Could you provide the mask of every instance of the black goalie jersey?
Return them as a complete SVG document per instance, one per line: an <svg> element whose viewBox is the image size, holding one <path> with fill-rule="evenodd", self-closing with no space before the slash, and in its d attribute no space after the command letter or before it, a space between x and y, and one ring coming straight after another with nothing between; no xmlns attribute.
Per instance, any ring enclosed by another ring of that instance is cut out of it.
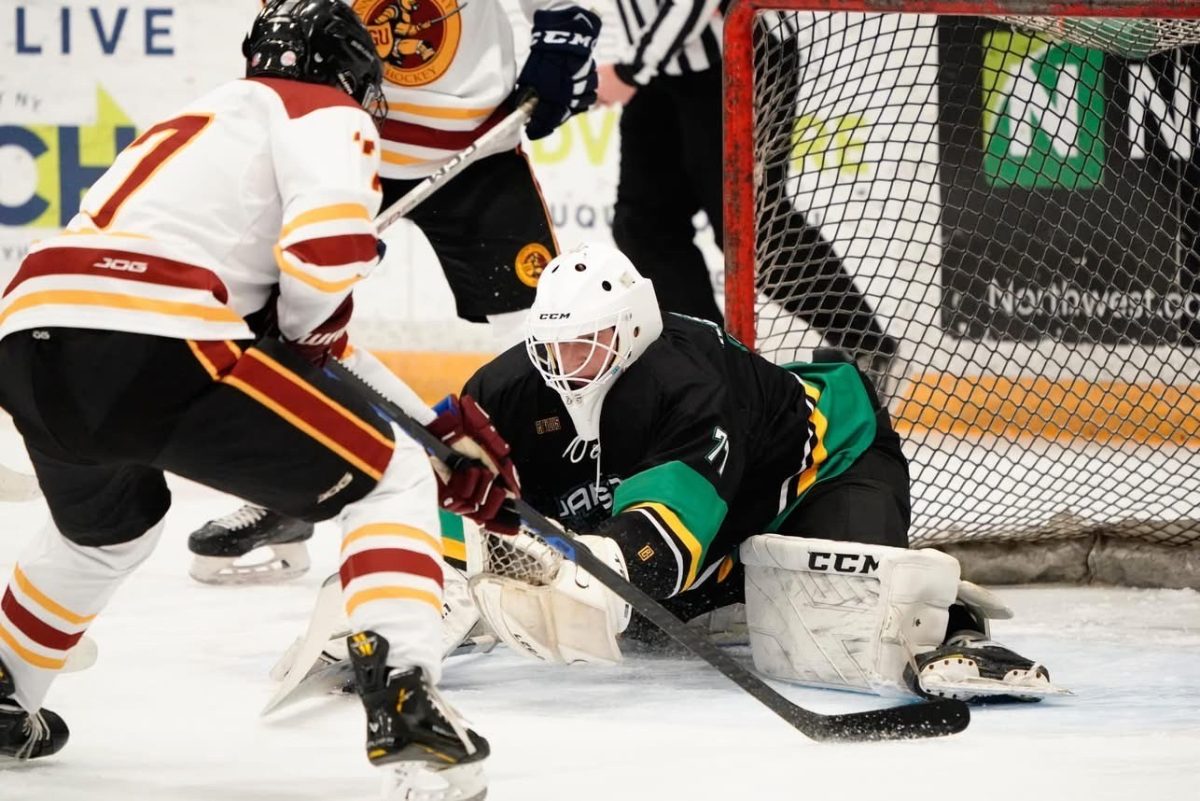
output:
<svg viewBox="0 0 1200 801"><path fill-rule="evenodd" d="M520 344L478 370L463 389L488 411L502 436L511 444L527 501L577 531L613 535L621 544L635 584L662 597L677 594L705 579L746 537L777 529L815 486L844 472L876 439L879 426L888 427L854 366L842 363L796 364L781 368L752 353L714 324L668 313L661 336L614 384L603 402L599 443L579 441L561 398L543 382Z"/></svg>

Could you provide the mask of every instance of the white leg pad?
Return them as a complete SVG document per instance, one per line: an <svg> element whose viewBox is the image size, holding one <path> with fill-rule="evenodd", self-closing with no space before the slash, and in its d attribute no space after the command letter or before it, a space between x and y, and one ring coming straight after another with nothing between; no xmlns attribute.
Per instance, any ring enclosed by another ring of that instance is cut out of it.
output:
<svg viewBox="0 0 1200 801"><path fill-rule="evenodd" d="M564 560L550 585L534 586L515 579L484 573L471 578L470 587L481 614L502 641L514 650L540 660L568 664L578 662L612 664L620 661L621 655L616 639L629 623L631 611L628 605L574 563ZM627 573L619 547L609 538L582 535L577 540L625 577Z"/></svg>
<svg viewBox="0 0 1200 801"><path fill-rule="evenodd" d="M902 673L915 654L938 647L945 636L949 605L956 599L960 567L956 559L932 549L910 550L890 547L766 534L749 538L739 549L746 573L746 613L754 665L766 675L805 684L884 694L906 692Z"/></svg>

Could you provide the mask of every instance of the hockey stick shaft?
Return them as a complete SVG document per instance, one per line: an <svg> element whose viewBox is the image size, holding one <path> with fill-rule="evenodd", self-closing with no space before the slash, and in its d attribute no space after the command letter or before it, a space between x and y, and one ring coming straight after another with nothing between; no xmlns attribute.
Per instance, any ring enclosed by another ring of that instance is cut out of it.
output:
<svg viewBox="0 0 1200 801"><path fill-rule="evenodd" d="M537 98L531 95L521 100L516 109L470 145L456 154L448 161L376 217L376 232L381 234L409 213L446 183L463 172L469 166L485 155L491 153L496 144L509 138L523 127L537 103Z"/></svg>
<svg viewBox="0 0 1200 801"><path fill-rule="evenodd" d="M560 528L522 499L512 502L524 523L537 535L593 576L684 647L724 675L806 736L819 741L859 741L919 738L948 735L963 730L969 722L969 710L961 701L940 700L860 713L825 715L811 711L791 702L715 645L701 633L680 620L655 600L611 569L585 547L579 547ZM327 373L364 393L380 411L433 456L453 469L468 458L453 450L376 389L340 363L331 360L325 367Z"/></svg>

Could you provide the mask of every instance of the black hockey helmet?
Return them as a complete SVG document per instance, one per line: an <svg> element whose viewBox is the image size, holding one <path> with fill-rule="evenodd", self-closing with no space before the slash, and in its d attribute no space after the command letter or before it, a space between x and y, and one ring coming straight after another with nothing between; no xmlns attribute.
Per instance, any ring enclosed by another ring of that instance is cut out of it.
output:
<svg viewBox="0 0 1200 801"><path fill-rule="evenodd" d="M352 97L380 124L388 110L382 92L382 66L369 33L355 11L341 0L270 0L259 13L242 45L242 52L246 59L246 77L277 77L332 86L342 90Z"/></svg>

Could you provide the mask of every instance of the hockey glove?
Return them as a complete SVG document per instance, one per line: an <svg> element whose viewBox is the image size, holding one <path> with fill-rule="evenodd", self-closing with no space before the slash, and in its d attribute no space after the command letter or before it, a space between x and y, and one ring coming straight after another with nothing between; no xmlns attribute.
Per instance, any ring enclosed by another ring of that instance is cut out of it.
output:
<svg viewBox="0 0 1200 801"><path fill-rule="evenodd" d="M318 367L324 367L329 358L339 358L345 351L348 344L347 327L353 312L353 296L347 296L328 319L311 332L294 340L284 338L284 342L308 361Z"/></svg>
<svg viewBox="0 0 1200 801"><path fill-rule="evenodd" d="M500 515L502 505L506 497L519 495L519 483L515 467L510 457L510 448L497 431L485 411L469 395L458 399L450 394L434 408L439 415L426 426L428 430L452 448L474 461L454 469L434 460L439 488L439 505L445 510L467 517L500 533L517 533L510 515Z"/></svg>
<svg viewBox="0 0 1200 801"><path fill-rule="evenodd" d="M600 31L600 17L588 10L574 7L560 10L538 11L534 14L530 52L517 80L517 95L530 90L538 96L538 102L526 126L526 133L532 141L547 136L572 115L586 110L596 100L597 74L592 54Z"/></svg>

